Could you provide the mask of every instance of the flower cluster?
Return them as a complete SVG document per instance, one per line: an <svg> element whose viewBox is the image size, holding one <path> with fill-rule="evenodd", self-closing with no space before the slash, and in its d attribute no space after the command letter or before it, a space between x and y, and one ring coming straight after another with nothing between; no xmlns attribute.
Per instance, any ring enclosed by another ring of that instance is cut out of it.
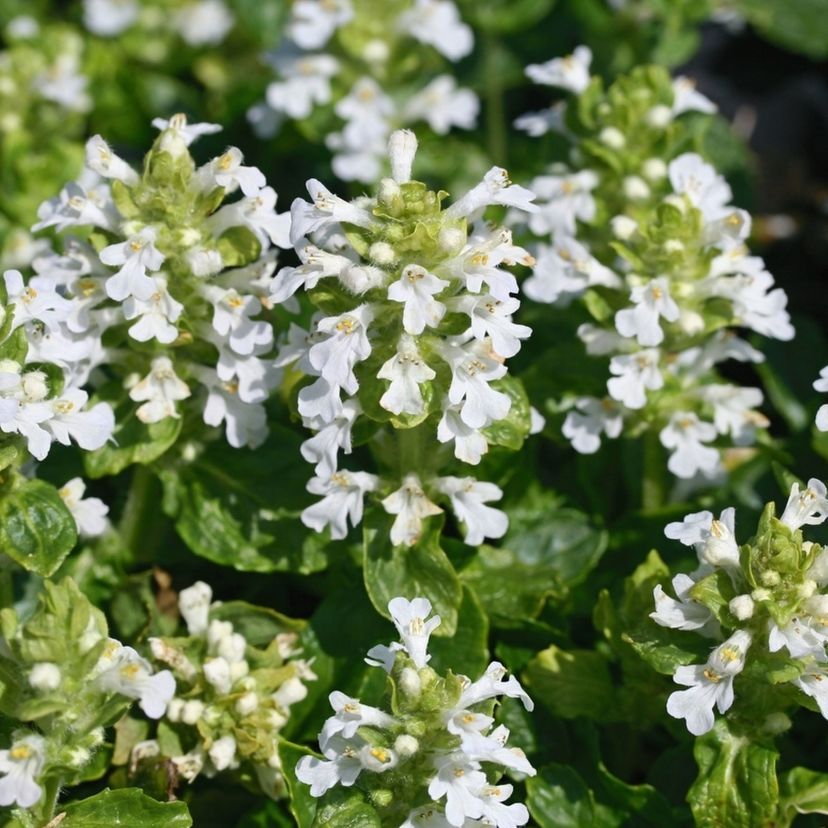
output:
<svg viewBox="0 0 828 828"><path fill-rule="evenodd" d="M572 141L573 168L557 168L532 181L540 209L529 218L529 230L549 240L538 246L533 274L522 287L534 301L565 305L580 297L592 318L577 329L589 355L609 358L609 379L604 390L571 398L563 432L581 454L597 451L603 438L654 432L669 453L668 469L680 478L712 478L722 471L722 449L752 444L757 429L768 424L757 408L762 402L762 391L722 381L715 366L729 359L759 363L763 356L734 332L738 327L784 341L793 337L784 290L776 287L761 258L749 255L745 242L751 227L749 214L731 205L732 192L724 179L696 153L686 151L691 138L683 113L714 111L713 105L684 78L672 80L661 70L647 66L618 79L607 91L589 73L590 51L583 46L570 56L526 69L534 81L564 88L576 96L572 102L522 118L517 124L535 134L556 127Z"/></svg>
<svg viewBox="0 0 828 828"><path fill-rule="evenodd" d="M492 701L504 696L520 699L527 711L534 706L513 675L505 680L506 670L500 663L492 662L478 681L449 672L444 677L429 666L428 639L440 622L439 616L430 617L431 605L427 599L396 597L389 602L388 608L400 636L400 641L370 649L366 662L385 669L393 686L388 710L372 707L335 690L329 697L334 713L324 724L318 740L324 759L309 756L301 758L295 771L300 781L310 786L311 795L322 798L333 786L356 787L366 792L383 825L411 828L484 824L512 828L528 822L528 810L520 803L506 804L514 786L493 781L504 770L524 776L536 773L521 749L507 746L509 731L504 725L494 726Z"/></svg>
<svg viewBox="0 0 828 828"><path fill-rule="evenodd" d="M441 463L441 452L432 450L434 435L440 444L453 444L456 459L476 465L491 444L519 445L530 429L529 406L518 383L507 379L506 358L515 355L531 329L511 321L518 307L516 278L500 265L530 261L527 252L513 244L508 230L467 222L491 203L532 210L532 192L511 184L504 169L493 167L482 182L446 209L441 206L445 195L409 178L417 144L413 132L396 131L388 142L393 178L381 179L376 196L348 202L332 194L317 180L307 182L312 202L293 202L291 237L303 264L279 271L273 284L272 301L284 302L302 287L318 310L309 332L293 324L276 364L290 365L314 379L299 390L297 407L306 425L318 433L303 444L302 453L317 470L307 489L323 498L302 514L305 524L320 531L330 525L332 538L345 538L348 518L354 526L361 520L365 492L386 493L381 505L395 518L390 537L394 544L414 545L422 534L422 519L443 511L432 499L446 499L465 528L469 544L505 534L506 516L485 504L502 496L499 487L467 477L437 477L433 472ZM380 458L393 467L396 484L368 472L339 469L338 452L351 453L353 426L358 419L370 425ZM381 426L391 426L400 441L398 457L390 458Z"/></svg>
<svg viewBox="0 0 828 828"><path fill-rule="evenodd" d="M107 637L107 626L103 614L93 607L69 578L58 584L46 580L36 611L23 622L12 609L4 610L1 660L5 677L0 702L4 716L27 725L12 734L10 748L0 751L0 805L34 809L42 800L45 783L68 784L81 780L95 750L104 743L104 729L119 719L135 699L148 718L160 718L175 691L175 682L170 671L153 672L148 662L133 649Z"/></svg>
<svg viewBox="0 0 828 828"><path fill-rule="evenodd" d="M188 636L180 638L154 638L150 640L153 657L172 668L179 694L168 703L165 721L177 735L176 747L183 751L169 757L181 777L191 783L201 772L211 776L223 770L254 771L263 791L274 798L285 794L277 745L279 732L288 720L291 706L305 698L307 691L305 683L316 678L308 660L298 657L301 651L296 631L278 633L263 649L257 648L235 629L231 620L234 605L212 602L212 589L200 580L179 594L179 610L187 625ZM132 749L144 758L162 755L168 745L160 735L158 741L141 743Z"/></svg>
<svg viewBox="0 0 828 828"><path fill-rule="evenodd" d="M425 120L436 134L445 135L453 127L469 129L476 125L479 102L472 90L459 88L452 74L439 74L417 91L410 89L441 60L433 51L454 62L469 54L474 44L471 30L462 20L452 0L300 0L292 4L286 39L268 58L278 77L267 89L266 102L253 108L248 115L262 137L271 136L285 118L301 121L312 116L316 107L333 105L333 114L344 123L339 131L330 130L325 142L333 154L333 170L340 179L375 183L379 178L388 138L393 129Z"/></svg>
<svg viewBox="0 0 828 828"><path fill-rule="evenodd" d="M61 365L76 386L86 385L95 368L111 382L100 391L147 425L182 417L181 405L200 385L205 393L199 410L210 427L225 424L227 439L235 447L260 444L268 431L263 403L279 378L270 353L274 337L271 322L264 318L275 260L273 253L261 254L272 244L288 247L289 216L275 213L276 194L256 167L244 166L241 152L233 146L197 169L188 148L197 137L220 130L213 124L188 124L183 115L153 121L161 131L140 173L116 155L99 135L86 145L86 168L78 181L67 184L58 196L41 205L35 230L86 230L87 239L68 237L62 251L40 254L32 263L37 274L25 288L15 275L15 290L22 291L18 305L35 296L40 330L38 356ZM226 196L241 190L242 198L222 205Z"/></svg>
<svg viewBox="0 0 828 828"><path fill-rule="evenodd" d="M83 0L83 23L89 31L98 36L108 38L117 37L134 28L139 29L145 37L154 37L172 31L192 47L214 46L222 42L234 25L234 17L224 0L177 0L172 4L148 3L143 0Z"/></svg>
<svg viewBox="0 0 828 828"><path fill-rule="evenodd" d="M740 548L735 536L735 509L725 509L717 520L707 511L687 515L682 522L668 524L664 534L696 549L700 565L693 573L676 575L672 582L675 597L669 596L659 584L654 590L655 610L650 616L658 625L675 630L693 631L709 639L724 641L712 650L704 663L677 666L673 681L688 688L673 693L667 701L667 713L686 720L688 731L698 736L714 727L714 706L724 715L733 705L737 688L744 708L759 700L761 712L781 713L810 696L824 717L828 718L828 599L828 552L818 544L803 540L802 526L821 524L828 516L828 499L825 485L814 478L803 488L795 482L781 517L776 519L773 502L767 505L754 538Z"/></svg>

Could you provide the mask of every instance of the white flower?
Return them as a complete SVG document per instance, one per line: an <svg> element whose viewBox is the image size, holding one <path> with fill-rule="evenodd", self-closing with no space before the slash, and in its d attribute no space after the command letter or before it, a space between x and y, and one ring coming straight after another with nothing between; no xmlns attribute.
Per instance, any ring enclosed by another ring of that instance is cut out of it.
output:
<svg viewBox="0 0 828 828"><path fill-rule="evenodd" d="M402 545L411 546L417 543L422 533L422 519L441 513L442 509L428 499L416 474L410 472L404 478L400 488L382 500L382 504L386 512L396 516L391 528L390 537L393 545Z"/></svg>
<svg viewBox="0 0 828 828"><path fill-rule="evenodd" d="M756 428L760 426L767 426L770 421L754 408L762 404L763 398L761 390L757 388L712 384L700 389L702 398L713 406L713 419L715 427L720 434L730 433L736 445L746 445L752 443Z"/></svg>
<svg viewBox="0 0 828 828"><path fill-rule="evenodd" d="M272 62L281 75L283 80L272 83L267 87L266 98L268 106L278 113L283 113L293 119L301 120L308 117L316 104L325 105L331 101L330 79L340 70L340 63L334 57L324 54L309 55L303 54L298 55L288 52L276 56Z"/></svg>
<svg viewBox="0 0 828 828"><path fill-rule="evenodd" d="M138 175L129 164L112 152L106 141L99 135L95 135L87 141L85 148L86 166L104 178L119 180L129 186L137 184L140 179Z"/></svg>
<svg viewBox="0 0 828 828"><path fill-rule="evenodd" d="M164 715L167 705L175 693L176 684L171 672L166 670L153 674L150 664L137 653L133 648L121 646L118 642L112 642L114 651L102 657L101 670L96 680L104 690L117 693L138 700L142 711L150 718L157 719Z"/></svg>
<svg viewBox="0 0 828 828"><path fill-rule="evenodd" d="M414 7L399 17L399 26L417 40L433 47L450 60L457 61L470 53L473 47L473 34L469 26L463 23L455 3L450 0L415 0Z"/></svg>
<svg viewBox="0 0 828 828"><path fill-rule="evenodd" d="M351 472L342 470L336 472L327 478L313 477L306 486L309 492L322 496L322 500L306 508L301 515L302 523L320 533L329 524L332 539L339 540L347 536L348 529L347 524L349 517L353 527L361 521L363 510L363 499L366 492L375 490L379 482L377 476L364 472Z"/></svg>
<svg viewBox="0 0 828 828"><path fill-rule="evenodd" d="M358 738L348 740L338 737L332 737L323 751L327 761L320 760L315 757L303 756L296 765L296 776L302 782L310 786L310 794L315 797L320 797L331 788L338 784L348 788L353 785L363 768L359 753L365 742Z"/></svg>
<svg viewBox="0 0 828 828"><path fill-rule="evenodd" d="M119 218L111 198L108 186L100 185L98 175L92 174L94 181L70 182L62 189L58 195L42 203L37 210L38 222L31 227L33 233L53 226L58 233L69 227L81 225L94 225L112 231L116 228Z"/></svg>
<svg viewBox="0 0 828 828"><path fill-rule="evenodd" d="M828 431L828 404L823 404L819 409L817 413L815 422L817 428L821 431ZM813 384L814 389L821 392L828 392L828 365L820 371L820 379L816 380Z"/></svg>
<svg viewBox="0 0 828 828"><path fill-rule="evenodd" d="M21 273L16 270L8 270L3 273L8 302L14 309L13 327L15 328L32 321L42 322L49 330L58 330L61 322L66 320L70 311L70 303L45 284L41 279L32 279L33 284L26 286Z"/></svg>
<svg viewBox="0 0 828 828"><path fill-rule="evenodd" d="M408 99L403 112L405 118L410 121L425 120L434 132L440 135L446 135L454 126L466 129L473 129L476 123L480 105L477 95L469 89L458 88L455 78L450 75L440 75L420 91Z"/></svg>
<svg viewBox="0 0 828 828"><path fill-rule="evenodd" d="M235 19L222 0L197 0L182 6L173 17L172 22L185 42L192 46L214 45L220 43L232 27Z"/></svg>
<svg viewBox="0 0 828 828"><path fill-rule="evenodd" d="M208 754L213 764L218 771L224 770L237 764L235 760L237 746L234 738L230 735L226 735L214 741L208 750Z"/></svg>
<svg viewBox="0 0 828 828"><path fill-rule="evenodd" d="M527 711L531 712L534 707L534 703L524 690L515 676L510 676L505 682L503 679L507 672L506 668L499 662L491 662L482 677L476 681L468 684L462 692L455 709L466 709L488 699L504 695L513 698L519 699Z"/></svg>
<svg viewBox="0 0 828 828"><path fill-rule="evenodd" d="M673 588L676 595L676 600L666 594L660 584L653 589L653 596L656 609L648 616L661 626L681 630L702 630L709 625L713 617L712 612L705 606L694 600L690 595L690 591L695 584L694 580L686 574L677 574L672 580Z"/></svg>
<svg viewBox="0 0 828 828"><path fill-rule="evenodd" d="M256 321L250 318L260 313L262 307L259 299L251 295L241 295L234 289L225 290L215 287L210 293L214 309L212 320L212 327L222 337L226 337L229 347L238 354L245 356L252 354L260 348L269 347L273 339L273 329L267 321Z"/></svg>
<svg viewBox="0 0 828 828"><path fill-rule="evenodd" d="M628 408L636 410L644 407L647 401L646 390L657 390L663 387L664 381L659 368L660 352L656 349L645 349L634 354L614 356L610 363L610 370L615 376L608 380L607 389L612 398L622 403Z"/></svg>
<svg viewBox="0 0 828 828"><path fill-rule="evenodd" d="M515 828L526 824L529 819L529 812L525 805L521 803L504 804L506 799L513 793L513 786L509 784L500 784L496 785L487 785L478 791L478 795L482 804L482 814L484 819L497 826L504 828Z"/></svg>
<svg viewBox="0 0 828 828"><path fill-rule="evenodd" d="M138 418L145 423L159 422L167 417L180 417L176 410L175 402L188 398L191 394L189 387L176 374L171 360L164 356L153 359L150 372L130 389L129 395L132 400L143 403L136 411Z"/></svg>
<svg viewBox="0 0 828 828"><path fill-rule="evenodd" d="M123 243L114 244L100 250L100 259L104 264L112 266L121 266L117 273L108 278L105 286L108 297L116 301L122 301L130 296L146 301L150 299L156 288L156 282L147 275L147 271L157 271L166 258L154 245L157 235L153 227L147 226Z"/></svg>
<svg viewBox="0 0 828 828"><path fill-rule="evenodd" d="M418 415L423 412L425 404L420 388L421 384L435 378L436 372L423 362L414 340L404 333L398 342L397 353L383 364L377 374L377 378L389 380L390 384L380 399L380 406L396 415L405 414Z"/></svg>
<svg viewBox="0 0 828 828"><path fill-rule="evenodd" d="M449 496L453 510L458 520L464 524L466 529L464 539L468 545L476 546L482 543L485 538L501 538L508 528L508 517L502 511L485 505L486 502L500 500L503 495L502 489L492 483L480 481L470 477L461 478L450 476L438 478L436 485L439 491Z"/></svg>
<svg viewBox="0 0 828 828"><path fill-rule="evenodd" d="M828 669L825 665L810 663L800 677L791 682L816 702L823 717L828 719Z"/></svg>
<svg viewBox="0 0 828 828"><path fill-rule="evenodd" d="M64 484L59 491L59 495L71 513L77 526L79 534L83 537L95 537L104 533L109 525L107 515L109 510L107 505L98 498L83 498L86 486L82 478L76 477Z"/></svg>
<svg viewBox="0 0 828 828"><path fill-rule="evenodd" d="M212 160L198 170L197 174L202 181L203 188L208 189L215 186L224 188L226 192L231 193L240 188L244 196L255 197L266 185L266 180L264 174L257 168L242 165L243 155L237 147L229 147L222 155Z"/></svg>
<svg viewBox="0 0 828 828"><path fill-rule="evenodd" d="M562 434L569 439L577 452L584 454L593 454L600 448L602 432L612 439L619 437L623 427L623 415L619 407L609 398L600 399L589 397L581 397L576 400L575 409L568 412L562 427Z"/></svg>
<svg viewBox="0 0 828 828"><path fill-rule="evenodd" d="M569 173L541 176L531 181L531 187L537 198L538 210L528 216L528 226L535 235L541 236L562 234L571 237L576 235L577 221L590 222L595 218L596 206L592 191L598 185L599 179L596 173L590 170L582 170L576 173Z"/></svg>
<svg viewBox="0 0 828 828"><path fill-rule="evenodd" d="M315 472L317 476L324 478L330 477L337 470L337 454L340 447L346 455L351 453L351 431L354 421L361 412L361 408L356 398L350 398L344 402L332 421L323 425L319 430L317 434L303 442L300 448L303 458L309 462L315 464Z"/></svg>
<svg viewBox="0 0 828 828"><path fill-rule="evenodd" d="M713 424L700 421L695 413L679 411L672 415L668 424L659 433L661 444L672 451L668 463L669 470L678 477L689 478L700 472L710 474L716 471L720 465L718 450L703 444L716 439L717 431Z"/></svg>
<svg viewBox="0 0 828 828"><path fill-rule="evenodd" d="M467 819L476 819L484 815L482 805L476 794L487 785L486 777L477 764L469 761L462 752L458 752L447 756L442 756L435 759L437 773L430 782L428 792L434 802L446 797L445 812L446 819L451 826L464 826Z"/></svg>
<svg viewBox="0 0 828 828"><path fill-rule="evenodd" d="M696 90L696 84L693 79L683 76L679 76L673 79L673 88L674 98L672 108L672 115L678 115L688 111L696 111L710 114L716 112L717 106L705 96Z"/></svg>
<svg viewBox="0 0 828 828"><path fill-rule="evenodd" d="M72 52L62 52L50 66L43 72L35 77L31 87L45 99L58 104L68 110L78 112L87 112L91 106L91 100L87 92L88 78L80 73L79 56Z"/></svg>
<svg viewBox="0 0 828 828"><path fill-rule="evenodd" d="M671 539L678 540L685 545L694 546L701 562L716 567L723 567L737 571L741 569L739 549L735 536L735 508L729 507L722 511L718 520L714 519L712 513L708 511L688 514L682 521L668 524L665 528L665 536Z"/></svg>
<svg viewBox="0 0 828 828"><path fill-rule="evenodd" d="M668 167L669 179L675 193L686 195L694 206L698 207L707 221L719 219L728 212L727 207L732 197L732 191L723 177L716 172L714 168L695 153L686 153L672 160Z"/></svg>
<svg viewBox="0 0 828 828"><path fill-rule="evenodd" d="M646 285L640 285L633 288L630 297L636 307L619 310L615 316L615 327L621 335L628 338L635 337L640 345L651 346L660 344L664 338L664 334L659 323L659 317L674 323L679 317L679 308L670 295L668 282L665 276L650 280Z"/></svg>
<svg viewBox="0 0 828 828"><path fill-rule="evenodd" d="M444 359L449 363L452 371L452 379L448 394L449 402L453 405L460 405L460 417L467 426L479 429L505 417L510 410L511 400L507 395L490 387L489 382L504 377L507 371L503 363L494 358L484 342L475 341L471 343L459 346L447 342L443 352Z"/></svg>
<svg viewBox="0 0 828 828"><path fill-rule="evenodd" d="M464 295L451 300L449 306L455 311L467 313L470 318L472 334L479 342L490 338L493 351L500 357L507 358L517 354L521 346L520 340L530 337L532 331L530 327L513 323L511 315L518 310L520 303L517 299L509 297L501 301L490 295Z"/></svg>
<svg viewBox="0 0 828 828"><path fill-rule="evenodd" d="M184 114L174 114L170 119L156 118L152 120L152 126L164 132L168 132L177 140L181 140L187 148L201 136L220 132L222 127L218 124L203 122L190 124Z"/></svg>
<svg viewBox="0 0 828 828"><path fill-rule="evenodd" d="M339 691L334 691L329 696L329 701L336 715L326 720L319 735L319 742L323 752L332 737L338 735L346 739L351 739L357 734L357 730L363 726L382 728L387 728L394 724L394 718L375 707L360 704L359 699L353 698Z"/></svg>
<svg viewBox="0 0 828 828"><path fill-rule="evenodd" d="M801 491L798 483L793 484L785 509L780 519L782 523L794 530L798 529L805 525L818 525L824 522L828 516L828 501L825 484L817 479L813 478L808 481L807 487Z"/></svg>
<svg viewBox="0 0 828 828"><path fill-rule="evenodd" d="M447 218L453 219L467 217L488 206L497 204L516 208L528 212L536 212L539 208L532 203L536 196L531 190L512 183L506 170L500 167L492 167L485 175L482 181L449 207L444 213Z"/></svg>
<svg viewBox="0 0 828 828"><path fill-rule="evenodd" d="M468 426L463 420L461 414L461 406L448 404L443 407L443 414L438 424L437 435L439 442L444 443L454 441L454 452L457 459L476 466L480 461L482 456L488 452L488 444L486 438L478 429Z"/></svg>
<svg viewBox="0 0 828 828"><path fill-rule="evenodd" d="M313 200L312 205L297 197L291 205L291 222L290 241L295 247L300 240L325 227L342 222L362 227L370 227L374 221L373 216L367 211L346 201L332 193L315 178L307 181L307 190Z"/></svg>
<svg viewBox="0 0 828 828"><path fill-rule="evenodd" d="M368 328L373 319L374 313L371 305L363 304L341 315L322 319L317 326L319 334L327 334L326 338L312 345L308 355L310 363L323 379L333 386L342 388L349 394L355 394L360 386L352 369L356 363L367 358L371 352L371 346L367 336Z"/></svg>
<svg viewBox="0 0 828 828"><path fill-rule="evenodd" d="M267 435L267 414L262 404L253 404L246 402L241 398L239 382L222 380L215 371L203 370L200 379L209 391L202 418L206 424L217 427L224 423L226 436L229 444L235 448L248 447L255 448L263 442Z"/></svg>
<svg viewBox="0 0 828 828"><path fill-rule="evenodd" d="M273 188L268 186L261 189L258 193L222 207L208 219L211 229L218 237L228 227L245 226L253 232L264 248L270 243L282 248L290 248L290 213L276 214L277 195Z"/></svg>
<svg viewBox="0 0 828 828"><path fill-rule="evenodd" d="M825 660L826 654L825 646L828 641L828 626L821 622L825 619L808 615L807 610L807 601L805 611L802 616L792 618L784 627L780 627L775 623L771 623L768 640L768 648L770 652L776 652L785 647L793 658L813 657L820 661Z"/></svg>
<svg viewBox="0 0 828 828"><path fill-rule="evenodd" d="M198 581L191 586L180 591L178 598L179 612L185 621L190 635L199 635L207 631L209 618L209 610L212 599L212 588L203 581Z"/></svg>
<svg viewBox="0 0 828 828"><path fill-rule="evenodd" d="M705 665L691 665L677 667L673 681L690 689L672 692L667 702L667 713L673 717L685 719L689 732L697 736L702 735L712 729L714 722L713 709L715 705L723 715L731 707L734 699L733 684L734 677L744 669L746 654L751 642L751 634L745 631L737 631L721 645L714 649Z"/></svg>
<svg viewBox="0 0 828 828"><path fill-rule="evenodd" d="M323 47L337 29L352 19L353 11L350 0L296 0L291 9L291 16L287 28L287 35L301 48L311 50Z"/></svg>
<svg viewBox="0 0 828 828"><path fill-rule="evenodd" d="M118 35L131 26L137 18L140 11L140 5L138 0L83 0L84 24L88 30L94 34L104 37L110 37Z"/></svg>
<svg viewBox="0 0 828 828"><path fill-rule="evenodd" d="M179 330L174 324L179 318L183 310L183 305L174 299L168 291L166 278L155 276L149 278L155 289L148 298L142 299L132 295L126 298L123 305L124 318L128 320L138 319L127 331L135 341L145 342L154 339L163 344L170 344L178 338Z"/></svg>
<svg viewBox="0 0 828 828"><path fill-rule="evenodd" d="M403 269L400 279L388 287L388 297L391 301L404 303L403 316L403 325L407 334L420 335L426 327L437 327L445 314L447 306L433 298L449 286L449 282L438 278L419 265L410 264Z"/></svg>
<svg viewBox="0 0 828 828"><path fill-rule="evenodd" d="M592 51L587 46L578 46L571 55L560 58L555 58L543 64L534 64L527 66L525 71L527 76L536 83L562 88L579 95L590 84L590 66L592 58Z"/></svg>
<svg viewBox="0 0 828 828"><path fill-rule="evenodd" d="M43 791L37 780L44 766L46 743L43 737L35 734L23 735L18 731L10 749L0 751L0 806L16 805L22 808L29 808L36 804L41 798Z"/></svg>

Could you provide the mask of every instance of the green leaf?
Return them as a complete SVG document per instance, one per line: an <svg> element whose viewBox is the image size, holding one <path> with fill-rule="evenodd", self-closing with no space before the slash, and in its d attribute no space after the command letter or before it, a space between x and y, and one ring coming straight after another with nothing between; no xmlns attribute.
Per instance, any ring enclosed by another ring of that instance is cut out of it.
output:
<svg viewBox="0 0 828 828"><path fill-rule="evenodd" d="M706 661L706 657L703 653L703 641L688 640L689 636L682 636L675 631L658 626L654 621L635 628L621 636L622 640L629 644L648 665L658 673L672 676L678 666ZM709 653L709 647L705 650Z"/></svg>
<svg viewBox="0 0 828 828"><path fill-rule="evenodd" d="M751 24L770 40L792 51L804 54L816 59L828 58L828 17L824 0L797 0L793 2L786 0L737 0L733 7L745 15Z"/></svg>
<svg viewBox="0 0 828 828"><path fill-rule="evenodd" d="M488 0L484 4L477 0L461 0L460 5L463 10L463 17L483 31L494 32L517 32L528 28L536 24L549 13L555 4L555 0Z"/></svg>
<svg viewBox="0 0 828 828"><path fill-rule="evenodd" d="M278 745L278 753L290 796L290 810L296 821L298 828L312 828L317 812L318 800L310 794L310 786L299 781L295 774L296 765L303 756L316 756L316 754L308 748L285 741L280 741Z"/></svg>
<svg viewBox="0 0 828 828"><path fill-rule="evenodd" d="M0 345L0 359L8 359L23 364L25 361L28 351L28 342L25 328L21 326L15 329Z"/></svg>
<svg viewBox="0 0 828 828"><path fill-rule="evenodd" d="M688 794L688 799L698 828L750 828L773 825L779 807L779 793L776 772L778 753L773 747L751 741L748 737L731 733L726 720L718 719L713 730L696 740L694 751L699 773Z"/></svg>
<svg viewBox="0 0 828 828"><path fill-rule="evenodd" d="M463 589L463 599L460 608L456 633L450 637L435 637L430 640L429 648L432 658L430 666L443 674L450 669L455 673L475 678L482 674L488 664L489 651L487 646L489 629L488 620L474 591L466 585Z"/></svg>
<svg viewBox="0 0 828 828"><path fill-rule="evenodd" d="M90 798L69 804L63 811L65 815L60 824L61 828L137 828L189 828L193 824L185 803L180 801L163 803L144 795L139 789L126 788L115 790L106 790Z"/></svg>
<svg viewBox="0 0 828 828"><path fill-rule="evenodd" d="M12 488L0 496L0 550L26 569L45 577L54 573L77 542L77 531L75 521L54 486L42 480L20 480L12 483Z"/></svg>
<svg viewBox="0 0 828 828"><path fill-rule="evenodd" d="M548 596L564 597L573 586L583 581L601 558L607 543L606 533L595 529L584 514L574 509L560 507L559 502L552 493L537 488L530 491L518 505L506 509L510 519L510 527L499 548L483 545L461 573L462 580L474 588L489 616L500 626L511 626L526 618L534 618L539 615Z"/></svg>
<svg viewBox="0 0 828 828"><path fill-rule="evenodd" d="M584 716L600 721L612 721L618 719L620 711L616 702L616 689L613 684L607 661L600 653L586 650L565 651L553 645L537 655L529 664L524 674L525 685L535 701L543 704L551 710L554 715L569 719Z"/></svg>
<svg viewBox="0 0 828 828"><path fill-rule="evenodd" d="M793 813L811 813L828 814L828 774L814 771L801 767L796 767L786 772L780 779L780 787L782 796L781 807L783 811L787 811L788 818L793 819Z"/></svg>
<svg viewBox="0 0 828 828"><path fill-rule="evenodd" d="M317 814L313 824L313 828L382 828L382 823L374 808L365 802L362 793L351 788L347 789L337 786L328 793L319 805Z"/></svg>
<svg viewBox="0 0 828 828"><path fill-rule="evenodd" d="M594 802L591 792L578 774L569 767L553 763L542 767L537 775L527 780L527 806L533 818L541 828L584 828L596 825Z"/></svg>
<svg viewBox="0 0 828 828"><path fill-rule="evenodd" d="M176 521L176 529L189 548L198 555L219 564L253 572L291 571L307 574L327 567L326 538L303 525L298 518L301 510L310 501L305 491L308 469L299 452L300 437L285 427L274 426L266 443L257 450L235 449L222 442L213 444L193 462L164 470L161 475L165 488L165 509ZM273 481L278 481L278 490L274 490Z"/></svg>
<svg viewBox="0 0 828 828"><path fill-rule="evenodd" d="M492 387L509 397L511 404L509 411L506 417L493 423L483 430L489 444L505 447L513 451L520 450L526 438L529 434L531 426L530 404L525 390L521 381L511 376L507 376L495 382Z"/></svg>
<svg viewBox="0 0 828 828"><path fill-rule="evenodd" d="M435 613L440 615L442 622L435 635L450 636L455 634L462 597L462 587L458 576L440 544L442 521L432 518L427 525L426 532L413 547L392 546L390 539L391 516L379 510L375 510L365 515L363 536L364 560L363 573L366 590L374 606L381 615L390 618L387 606L392 597L402 596L410 599L416 596L428 598L431 602Z"/></svg>

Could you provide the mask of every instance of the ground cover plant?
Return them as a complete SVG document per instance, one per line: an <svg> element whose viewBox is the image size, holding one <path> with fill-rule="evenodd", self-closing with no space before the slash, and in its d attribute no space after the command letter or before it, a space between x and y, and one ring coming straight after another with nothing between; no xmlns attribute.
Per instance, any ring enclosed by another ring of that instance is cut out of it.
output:
<svg viewBox="0 0 828 828"><path fill-rule="evenodd" d="M12 828L212 828L424 828L604 826L820 826L828 813L828 281L828 156L828 8L817 0L77 0L0 0L0 824Z"/></svg>

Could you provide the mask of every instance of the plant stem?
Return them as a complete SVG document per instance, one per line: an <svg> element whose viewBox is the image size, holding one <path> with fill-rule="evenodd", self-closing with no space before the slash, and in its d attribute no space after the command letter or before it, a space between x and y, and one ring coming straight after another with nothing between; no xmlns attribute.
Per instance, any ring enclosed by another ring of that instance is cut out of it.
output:
<svg viewBox="0 0 828 828"><path fill-rule="evenodd" d="M398 465L401 478L412 472L422 475L424 468L429 465L425 452L425 447L423 438L427 436L422 426L406 429L400 429L396 431L398 452Z"/></svg>
<svg viewBox="0 0 828 828"><path fill-rule="evenodd" d="M47 779L43 785L43 797L41 811L44 822L50 822L54 814L56 809L61 786L61 777L53 777Z"/></svg>
<svg viewBox="0 0 828 828"><path fill-rule="evenodd" d="M648 431L643 438L643 464L642 487L642 509L645 513L657 511L666 501L665 457L656 431Z"/></svg>
<svg viewBox="0 0 828 828"><path fill-rule="evenodd" d="M13 606L14 600L13 573L11 569L0 563L0 608L7 608Z"/></svg>
<svg viewBox="0 0 828 828"><path fill-rule="evenodd" d="M486 32L483 37L486 112L486 124L488 153L493 162L502 166L508 166L508 138L505 123L505 117L502 79L498 59L501 47L497 38L492 32Z"/></svg>
<svg viewBox="0 0 828 828"><path fill-rule="evenodd" d="M140 557L141 546L146 544L150 528L155 525L155 520L160 507L160 495L155 491L156 485L155 477L147 465L136 464L134 470L126 502L121 517L118 528L124 544L134 558Z"/></svg>

